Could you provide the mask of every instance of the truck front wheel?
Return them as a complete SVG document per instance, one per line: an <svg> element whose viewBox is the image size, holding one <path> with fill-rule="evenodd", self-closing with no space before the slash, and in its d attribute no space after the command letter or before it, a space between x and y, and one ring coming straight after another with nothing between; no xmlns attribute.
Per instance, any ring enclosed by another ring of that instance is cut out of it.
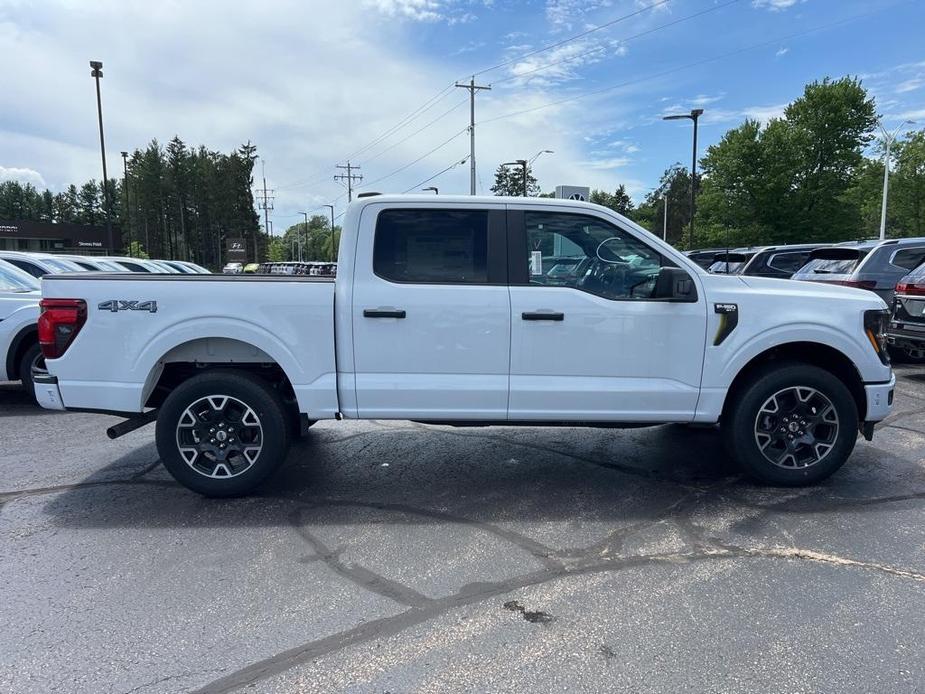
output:
<svg viewBox="0 0 925 694"><path fill-rule="evenodd" d="M729 453L749 475L761 482L785 486L801 486L816 483L830 476L842 466L854 449L858 432L858 410L850 391L837 377L821 368L804 364L790 363L770 366L754 374L734 395L722 423L722 432Z"/></svg>
<svg viewBox="0 0 925 694"><path fill-rule="evenodd" d="M274 472L285 459L289 446L289 422L286 410L279 396L269 384L248 373L216 370L200 374L179 385L165 400L158 413L156 427L156 443L161 460L176 480L191 490L210 497L229 497L247 494Z"/></svg>

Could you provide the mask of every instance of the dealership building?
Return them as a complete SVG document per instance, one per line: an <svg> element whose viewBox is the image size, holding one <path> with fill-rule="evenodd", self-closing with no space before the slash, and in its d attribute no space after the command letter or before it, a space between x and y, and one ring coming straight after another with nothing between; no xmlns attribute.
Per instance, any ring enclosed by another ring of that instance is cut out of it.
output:
<svg viewBox="0 0 925 694"><path fill-rule="evenodd" d="M117 254L121 250L119 241L121 234L115 225L112 230L112 241L108 238L105 226L35 221L8 221L0 220L0 250L78 254Z"/></svg>

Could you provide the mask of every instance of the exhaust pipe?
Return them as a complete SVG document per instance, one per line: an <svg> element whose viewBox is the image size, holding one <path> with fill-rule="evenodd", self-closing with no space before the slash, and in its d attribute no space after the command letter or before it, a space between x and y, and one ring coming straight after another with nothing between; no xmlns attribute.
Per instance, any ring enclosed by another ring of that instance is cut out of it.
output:
<svg viewBox="0 0 925 694"><path fill-rule="evenodd" d="M155 421L158 413L158 409L153 409L134 417L130 418L108 428L105 432L110 439L115 439L149 424Z"/></svg>

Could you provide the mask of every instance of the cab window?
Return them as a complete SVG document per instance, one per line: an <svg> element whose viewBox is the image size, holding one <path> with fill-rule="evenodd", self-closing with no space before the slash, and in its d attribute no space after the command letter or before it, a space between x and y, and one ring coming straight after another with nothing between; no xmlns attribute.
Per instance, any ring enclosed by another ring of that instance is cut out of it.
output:
<svg viewBox="0 0 925 694"><path fill-rule="evenodd" d="M488 282L488 212L484 210L456 210L448 209L428 210L412 209L408 210L397 209L382 211L377 218L373 252L374 273L384 279L396 282L427 283L483 284Z"/></svg>
<svg viewBox="0 0 925 694"><path fill-rule="evenodd" d="M612 300L648 299L652 297L660 269L665 262L663 256L625 231L603 220L589 216L557 212L527 211L525 215L528 271L529 285L570 287Z"/></svg>

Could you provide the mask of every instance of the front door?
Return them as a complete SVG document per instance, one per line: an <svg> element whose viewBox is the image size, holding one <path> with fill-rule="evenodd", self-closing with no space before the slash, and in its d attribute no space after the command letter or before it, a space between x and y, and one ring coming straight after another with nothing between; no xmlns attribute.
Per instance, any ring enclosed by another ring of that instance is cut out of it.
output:
<svg viewBox="0 0 925 694"><path fill-rule="evenodd" d="M367 418L450 420L503 420L507 417L508 374L510 351L510 302L507 281L505 212L503 206L459 204L453 208L427 208L416 204L403 208L366 207L361 221L354 279L352 317L357 406L359 416Z"/></svg>
<svg viewBox="0 0 925 694"><path fill-rule="evenodd" d="M630 422L691 421L697 405L705 346L706 312L702 291L696 302L684 303L652 298L659 269L672 262L643 240L643 234L620 227L608 219L564 208L522 209L509 213L512 336L509 420L619 421Z"/></svg>

